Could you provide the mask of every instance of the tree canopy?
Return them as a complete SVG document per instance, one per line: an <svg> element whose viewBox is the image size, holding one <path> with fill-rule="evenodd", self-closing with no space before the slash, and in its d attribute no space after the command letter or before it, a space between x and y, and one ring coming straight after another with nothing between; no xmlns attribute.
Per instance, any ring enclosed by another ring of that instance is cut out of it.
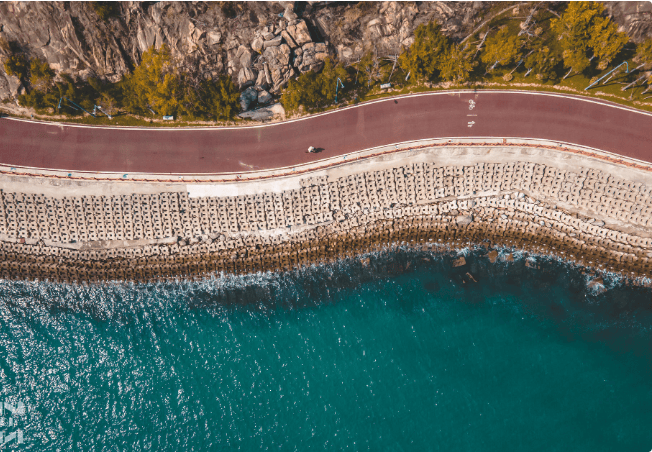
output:
<svg viewBox="0 0 652 452"><path fill-rule="evenodd" d="M111 1L93 1L89 3L91 7L95 12L101 20L106 20L111 17L118 16L120 12L120 3Z"/></svg>
<svg viewBox="0 0 652 452"><path fill-rule="evenodd" d="M647 70L652 69L652 39L648 39L637 46L637 50L635 58L635 61L639 63L644 68Z"/></svg>
<svg viewBox="0 0 652 452"><path fill-rule="evenodd" d="M490 72L496 65L507 65L513 63L520 57L521 53L522 39L518 36L514 34L510 34L507 27L503 27L495 34L487 39L486 46L484 51L481 56L481 60L487 65L491 65L488 69Z"/></svg>
<svg viewBox="0 0 652 452"><path fill-rule="evenodd" d="M282 97L282 102L286 110L291 111L297 110L301 105L307 108L312 108L324 106L333 102L335 98L337 78L340 78L344 82L348 74L341 64L335 64L329 57L325 61L324 67L320 73L310 71L300 75L297 80L290 80L287 87L284 91Z"/></svg>
<svg viewBox="0 0 652 452"><path fill-rule="evenodd" d="M237 88L233 83L230 77L222 76L215 80L205 80L202 84L201 88L202 96L202 117L218 120L226 120L230 119L235 115L239 96L239 92Z"/></svg>
<svg viewBox="0 0 652 452"><path fill-rule="evenodd" d="M427 80L432 80L438 72L448 46L448 38L442 34L440 25L434 21L427 24L420 24L414 31L414 42L399 58L399 62L402 69L406 72L411 73L412 80L418 81Z"/></svg>
<svg viewBox="0 0 652 452"><path fill-rule="evenodd" d="M47 62L44 62L39 59L33 59L30 63L30 82L33 88L44 91L48 89L52 84L55 74L54 70L52 70Z"/></svg>
<svg viewBox="0 0 652 452"><path fill-rule="evenodd" d="M542 81L545 81L554 76L554 67L556 63L556 60L549 48L544 46L534 50L524 58L524 65L528 72L534 72L536 78Z"/></svg>
<svg viewBox="0 0 652 452"><path fill-rule="evenodd" d="M205 119L224 120L231 119L236 113L239 94L230 77L226 76L201 80L197 80L187 73L180 71L173 66L170 49L165 44L159 49L151 48L143 53L141 64L137 66L131 75L125 78L124 83L123 103L125 108L133 113L149 115L153 111L158 115L181 115L191 120L198 119Z"/></svg>
<svg viewBox="0 0 652 452"><path fill-rule="evenodd" d="M23 54L15 54L8 57L4 63L4 67L5 71L8 75L12 75L22 79L26 77L28 68L28 62Z"/></svg>
<svg viewBox="0 0 652 452"><path fill-rule="evenodd" d="M558 35L563 52L564 66L569 69L567 76L572 72L581 73L589 67L593 58L597 57L599 61L599 67L604 68L620 51L627 41L626 35L617 31L617 26L611 22L608 17L603 17L604 7L601 3L582 1L577 2L570 2L565 12L557 19L552 19L552 30ZM589 58L589 49L594 54Z"/></svg>
<svg viewBox="0 0 652 452"><path fill-rule="evenodd" d="M125 99L125 106L136 113L148 113L150 108L160 115L175 115L178 107L179 85L178 75L174 73L171 63L171 53L169 47L165 44L159 49L152 47L143 53L141 62L125 80L125 86L129 92Z"/></svg>
<svg viewBox="0 0 652 452"><path fill-rule="evenodd" d="M626 34L618 31L618 26L608 17L599 17L595 19L591 32L591 36L588 46L592 48L594 56L599 59L598 68L604 70L613 59L622 49L629 39Z"/></svg>
<svg viewBox="0 0 652 452"><path fill-rule="evenodd" d="M467 80L472 70L477 64L467 46L463 48L461 44L452 44L447 51L440 65L440 75L442 79L456 83L460 83Z"/></svg>

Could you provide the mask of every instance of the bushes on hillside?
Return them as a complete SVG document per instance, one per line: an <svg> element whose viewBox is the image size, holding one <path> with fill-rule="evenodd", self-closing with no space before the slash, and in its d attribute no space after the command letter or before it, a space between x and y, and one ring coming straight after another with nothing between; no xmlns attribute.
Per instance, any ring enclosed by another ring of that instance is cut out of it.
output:
<svg viewBox="0 0 652 452"><path fill-rule="evenodd" d="M339 78L343 81L347 78L347 73L341 64L336 64L329 58L325 60L324 67L320 73L316 73L312 71L302 74L295 80L290 80L288 86L284 91L282 97L282 102L285 109L289 111L295 111L301 105L308 109L325 106L330 104L335 100L337 78Z"/></svg>
<svg viewBox="0 0 652 452"><path fill-rule="evenodd" d="M105 21L111 17L117 17L120 13L120 6L119 2L107 1L93 1L89 3L91 7L95 12L101 20Z"/></svg>
<svg viewBox="0 0 652 452"><path fill-rule="evenodd" d="M609 63L621 50L628 40L625 34L617 31L617 25L611 22L610 18L603 16L605 6L600 3L582 1L580 2L570 2L566 10L560 18L552 20L552 29L559 39L563 52L563 62L568 71L564 78L568 77L572 73L580 73L586 70L594 58L598 58L598 69L605 69Z"/></svg>
<svg viewBox="0 0 652 452"><path fill-rule="evenodd" d="M5 72L9 75L15 76L22 80L26 77L28 68L28 62L24 55L20 54L15 54L8 57L4 63Z"/></svg>
<svg viewBox="0 0 652 452"><path fill-rule="evenodd" d="M447 37L442 34L440 25L434 21L427 24L419 25L414 31L414 43L405 51L400 56L399 61L402 69L407 73L411 74L412 80L421 81L433 80L440 70L442 62L449 45L449 41Z"/></svg>
<svg viewBox="0 0 652 452"><path fill-rule="evenodd" d="M160 49L151 48L143 54L141 63L132 74L126 77L123 82L123 103L126 110L135 114L148 115L153 111L158 115L181 115L191 120L198 119L226 120L232 118L236 112L239 93L229 77L224 76L199 82L193 79L189 75L179 71L172 64L171 52L167 46L163 45Z"/></svg>

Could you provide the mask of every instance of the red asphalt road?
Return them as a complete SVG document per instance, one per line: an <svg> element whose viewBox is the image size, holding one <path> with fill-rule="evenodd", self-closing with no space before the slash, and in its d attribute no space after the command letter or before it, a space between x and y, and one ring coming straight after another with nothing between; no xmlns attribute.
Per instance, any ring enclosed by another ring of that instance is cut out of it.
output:
<svg viewBox="0 0 652 452"><path fill-rule="evenodd" d="M390 99L298 121L261 127L201 130L183 129L105 129L97 127L74 127L0 119L0 163L7 165L85 171L172 173L222 173L286 167L382 145L427 138L502 137L545 139L583 145L646 161L652 162L652 116L579 99L537 94L481 91L417 96L399 99ZM309 154L304 151L311 145L324 150L318 154ZM469 111L469 100L475 101L475 108Z"/></svg>

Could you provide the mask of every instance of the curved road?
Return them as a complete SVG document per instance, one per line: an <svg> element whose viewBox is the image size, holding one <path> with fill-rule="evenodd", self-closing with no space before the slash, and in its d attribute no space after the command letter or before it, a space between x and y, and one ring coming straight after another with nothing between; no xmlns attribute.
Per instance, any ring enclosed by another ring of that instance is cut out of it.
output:
<svg viewBox="0 0 652 452"><path fill-rule="evenodd" d="M8 118L0 119L0 163L17 166L86 171L173 173L220 173L275 168L295 165L377 146L419 139L453 137L491 137L536 138L567 142L592 147L645 161L652 162L652 114L590 99L552 94L519 92L465 91L445 93L434 93L387 99L295 121L263 126L239 128L169 129L83 127L15 120ZM311 145L324 149L320 154L309 154L304 151ZM470 110L470 101L476 102L474 108Z"/></svg>

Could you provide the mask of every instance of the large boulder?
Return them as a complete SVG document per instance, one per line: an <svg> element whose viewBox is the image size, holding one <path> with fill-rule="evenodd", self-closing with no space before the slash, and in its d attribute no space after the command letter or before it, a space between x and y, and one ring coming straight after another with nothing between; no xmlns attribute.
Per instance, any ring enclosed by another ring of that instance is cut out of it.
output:
<svg viewBox="0 0 652 452"><path fill-rule="evenodd" d="M248 111L258 99L258 93L253 87L249 87L244 91L240 94L239 100L242 111Z"/></svg>
<svg viewBox="0 0 652 452"><path fill-rule="evenodd" d="M257 78L255 84L256 87L260 87L264 89L266 89L268 86L264 70L259 70Z"/></svg>
<svg viewBox="0 0 652 452"><path fill-rule="evenodd" d="M256 75L249 67L244 67L240 69L238 75L238 79L237 79L240 90L247 87L253 85L256 79Z"/></svg>
<svg viewBox="0 0 652 452"><path fill-rule="evenodd" d="M299 47L303 45L312 41L308 28L304 20L300 20L295 23L287 26L286 30Z"/></svg>
<svg viewBox="0 0 652 452"><path fill-rule="evenodd" d="M6 84L8 90L10 95L15 98L25 90L20 80L16 77L12 75L5 74Z"/></svg>
<svg viewBox="0 0 652 452"><path fill-rule="evenodd" d="M282 35L278 35L269 40L264 41L263 46L266 50L267 49L271 47L275 47L281 45L282 39Z"/></svg>
<svg viewBox="0 0 652 452"><path fill-rule="evenodd" d="M292 49L296 48L299 46L298 45L294 39L290 35L286 30L281 31L281 35L285 41L286 44Z"/></svg>
<svg viewBox="0 0 652 452"><path fill-rule="evenodd" d="M253 50L259 53L263 50L263 45L264 41L263 41L262 37L258 36L252 41L251 46Z"/></svg>
<svg viewBox="0 0 652 452"><path fill-rule="evenodd" d="M294 65L300 72L304 73L311 70L318 71L323 67L324 61L329 55L327 46L323 43L311 43L306 44L301 48L301 52L295 51L295 56Z"/></svg>
<svg viewBox="0 0 652 452"><path fill-rule="evenodd" d="M270 72L277 68L280 68L288 65L290 58L290 48L286 44L282 44L278 46L267 48L263 54L264 59L270 67Z"/></svg>
<svg viewBox="0 0 652 452"><path fill-rule="evenodd" d="M272 95L268 92L264 90L262 90L258 92L258 96L257 100L259 105L263 105L268 103L273 99Z"/></svg>
<svg viewBox="0 0 652 452"><path fill-rule="evenodd" d="M207 42L209 46L213 46L214 45L219 44L220 41L222 36L220 32L213 30L214 31L209 31L207 34Z"/></svg>
<svg viewBox="0 0 652 452"><path fill-rule="evenodd" d="M237 116L244 119L249 119L257 121L264 121L269 120L273 118L274 114L269 108L260 108L258 109L241 113Z"/></svg>
<svg viewBox="0 0 652 452"><path fill-rule="evenodd" d="M241 113L238 116L244 119L249 119L257 121L265 121L273 119L275 117L282 119L285 119L285 111L281 104L275 104L269 107L265 107L250 111Z"/></svg>
<svg viewBox="0 0 652 452"><path fill-rule="evenodd" d="M283 18L289 22L299 19L297 15L294 11L294 7L290 5L288 5L285 9L283 13Z"/></svg>
<svg viewBox="0 0 652 452"><path fill-rule="evenodd" d="M240 63L243 68L247 68L251 67L252 63L252 52L247 49L245 49L240 57Z"/></svg>

